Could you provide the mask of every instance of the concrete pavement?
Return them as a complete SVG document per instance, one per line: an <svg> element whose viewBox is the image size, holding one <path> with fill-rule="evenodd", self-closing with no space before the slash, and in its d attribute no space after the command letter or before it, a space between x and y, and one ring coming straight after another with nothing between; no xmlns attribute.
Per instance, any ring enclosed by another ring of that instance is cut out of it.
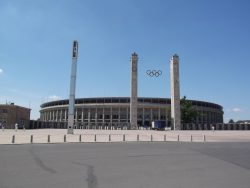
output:
<svg viewBox="0 0 250 188"><path fill-rule="evenodd" d="M130 187L137 188L233 188L249 188L250 182L250 147L249 143L205 143L161 142L134 142L132 143L98 143L72 144L68 143L64 144L36 144L14 145L0 145L0 188L7 188L81 188L126 188Z"/></svg>
<svg viewBox="0 0 250 188"><path fill-rule="evenodd" d="M6 129L5 131L0 130L0 144L12 144L39 143L54 143L75 142L73 143L82 142L125 142L148 141L153 141L162 142L169 141L192 142L250 142L250 131L164 131L142 130L91 130L75 129L73 135L67 135L67 129L46 129L24 130L10 130Z"/></svg>

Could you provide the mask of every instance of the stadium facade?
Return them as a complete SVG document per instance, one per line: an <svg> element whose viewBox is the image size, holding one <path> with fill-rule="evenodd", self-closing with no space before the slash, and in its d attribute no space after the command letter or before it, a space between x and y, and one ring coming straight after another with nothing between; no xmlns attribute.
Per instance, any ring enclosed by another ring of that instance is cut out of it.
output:
<svg viewBox="0 0 250 188"><path fill-rule="evenodd" d="M127 126L130 122L130 97L106 97L102 98L79 98L75 100L75 115L74 120L76 126L84 126L82 125L91 126L109 125L114 126ZM166 121L167 124L170 125L171 119L171 99L167 98L154 98L138 97L137 120L138 126L148 126L151 122L155 120L159 120ZM197 124L210 124L223 123L223 109L220 105L208 102L192 100L187 100L192 102L193 107L199 114L196 119L194 123ZM68 110L69 100L58 100L56 101L49 102L41 104L40 117L40 121L45 122L63 122L67 123L68 117Z"/></svg>

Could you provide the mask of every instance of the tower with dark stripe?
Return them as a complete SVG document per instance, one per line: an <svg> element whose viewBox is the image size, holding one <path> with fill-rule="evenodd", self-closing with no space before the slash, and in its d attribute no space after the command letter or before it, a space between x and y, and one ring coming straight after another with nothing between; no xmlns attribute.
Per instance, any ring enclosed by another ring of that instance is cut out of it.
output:
<svg viewBox="0 0 250 188"><path fill-rule="evenodd" d="M76 79L77 67L78 49L78 43L77 41L73 41L72 61L71 68L70 86L69 102L68 113L68 129L67 133L69 134L73 134L74 124L74 120L75 102L75 97Z"/></svg>

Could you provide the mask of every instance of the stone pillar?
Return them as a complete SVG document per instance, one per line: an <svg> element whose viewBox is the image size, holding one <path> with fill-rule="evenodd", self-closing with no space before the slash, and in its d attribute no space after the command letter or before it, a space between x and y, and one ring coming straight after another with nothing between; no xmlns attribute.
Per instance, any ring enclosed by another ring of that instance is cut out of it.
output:
<svg viewBox="0 0 250 188"><path fill-rule="evenodd" d="M126 116L126 121L129 122L129 118L130 116L129 112L129 108L126 108L126 112L127 118Z"/></svg>
<svg viewBox="0 0 250 188"><path fill-rule="evenodd" d="M178 55L175 54L172 58L170 62L170 72L171 98L171 125L173 130L179 130L181 129L180 108L180 92L179 73L179 59Z"/></svg>
<svg viewBox="0 0 250 188"><path fill-rule="evenodd" d="M143 107L142 112L142 120L144 126L145 124L145 109Z"/></svg>
<svg viewBox="0 0 250 188"><path fill-rule="evenodd" d="M67 121L67 110L65 108L64 114L65 112L64 116L65 114L65 121Z"/></svg>
<svg viewBox="0 0 250 188"><path fill-rule="evenodd" d="M81 118L81 122L84 122L84 109L82 107Z"/></svg>
<svg viewBox="0 0 250 188"><path fill-rule="evenodd" d="M112 127L113 125L112 126L113 121L113 114L112 107L110 107L110 123Z"/></svg>
<svg viewBox="0 0 250 188"><path fill-rule="evenodd" d="M168 120L169 116L169 111L170 110L166 109L165 114L165 118L167 126L169 126L168 122L169 124Z"/></svg>
<svg viewBox="0 0 250 188"><path fill-rule="evenodd" d="M78 113L76 107L75 110L75 125L78 121Z"/></svg>
<svg viewBox="0 0 250 188"><path fill-rule="evenodd" d="M118 109L118 124L122 123L120 121L121 112L120 111L120 106Z"/></svg>
<svg viewBox="0 0 250 188"><path fill-rule="evenodd" d="M102 114L102 121L104 125L105 120L105 116L104 107L103 110L103 114L102 112L103 116Z"/></svg>
<svg viewBox="0 0 250 188"><path fill-rule="evenodd" d="M58 122L58 110L59 112L58 108L56 111L56 114L55 119L56 117L55 121Z"/></svg>
<svg viewBox="0 0 250 188"><path fill-rule="evenodd" d="M62 122L62 108L60 111L60 120L58 121Z"/></svg>
<svg viewBox="0 0 250 188"><path fill-rule="evenodd" d="M95 126L97 126L98 119L97 108L95 110Z"/></svg>
<svg viewBox="0 0 250 188"><path fill-rule="evenodd" d="M52 121L56 120L55 119L55 110L53 110L52 113Z"/></svg>
<svg viewBox="0 0 250 188"><path fill-rule="evenodd" d="M150 120L152 123L153 119L153 110L154 109L150 108Z"/></svg>
<svg viewBox="0 0 250 188"><path fill-rule="evenodd" d="M131 63L131 89L130 106L130 119L131 129L137 129L137 67L138 57L136 53L134 53L132 54Z"/></svg>
<svg viewBox="0 0 250 188"><path fill-rule="evenodd" d="M53 120L52 119L52 111L50 109L49 114L49 121Z"/></svg>
<svg viewBox="0 0 250 188"><path fill-rule="evenodd" d="M91 116L91 113L89 108L88 111L88 125L90 128L90 122L91 118L90 120Z"/></svg>

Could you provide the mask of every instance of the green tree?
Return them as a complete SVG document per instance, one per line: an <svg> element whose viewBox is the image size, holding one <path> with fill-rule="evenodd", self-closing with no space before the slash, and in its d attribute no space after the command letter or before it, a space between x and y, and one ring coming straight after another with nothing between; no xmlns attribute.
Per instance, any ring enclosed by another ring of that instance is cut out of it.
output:
<svg viewBox="0 0 250 188"><path fill-rule="evenodd" d="M180 100L181 108L181 122L184 123L194 123L196 119L196 118L198 115L198 113L193 106L191 101L189 101L185 98L187 97L185 96Z"/></svg>
<svg viewBox="0 0 250 188"><path fill-rule="evenodd" d="M234 123L234 120L232 119L230 119L228 123Z"/></svg>

